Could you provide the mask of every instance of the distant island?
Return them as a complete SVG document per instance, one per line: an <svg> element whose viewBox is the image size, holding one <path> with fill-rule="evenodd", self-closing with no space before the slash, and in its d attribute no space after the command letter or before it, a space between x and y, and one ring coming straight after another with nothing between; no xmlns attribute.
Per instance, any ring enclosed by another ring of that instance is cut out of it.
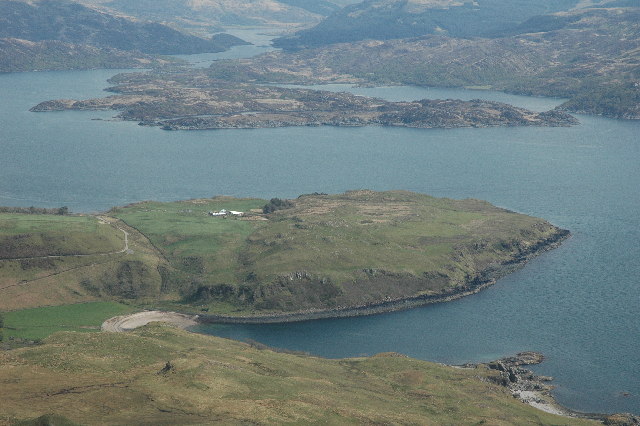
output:
<svg viewBox="0 0 640 426"><path fill-rule="evenodd" d="M55 100L42 102L30 110L36 112L70 110L120 110L118 118L129 121L138 121L141 125L158 126L167 130L189 130L299 126L357 126L376 125L400 127L437 128L508 126L569 126L577 123L576 119L564 112L552 111L537 113L502 103L479 100L468 101L452 100L425 100L410 102L392 102L344 93L260 85L237 82L230 83L210 76L208 70L181 69L173 72L159 72L123 74L114 77L110 81L117 84L107 90L118 94L101 99L79 100Z"/></svg>
<svg viewBox="0 0 640 426"><path fill-rule="evenodd" d="M441 199L402 191L381 192L353 191L338 195L310 194L291 200L238 199L225 197L169 203L144 202L114 209L98 217L68 215L64 209L53 215L14 212L0 213L5 225L0 236L0 293L0 310L96 300L129 300L141 306L200 313L214 321L286 321L333 316L364 315L448 300L477 292L539 253L555 246L570 234L542 220L501 209L482 201ZM57 288L58 298L48 294L52 285Z"/></svg>

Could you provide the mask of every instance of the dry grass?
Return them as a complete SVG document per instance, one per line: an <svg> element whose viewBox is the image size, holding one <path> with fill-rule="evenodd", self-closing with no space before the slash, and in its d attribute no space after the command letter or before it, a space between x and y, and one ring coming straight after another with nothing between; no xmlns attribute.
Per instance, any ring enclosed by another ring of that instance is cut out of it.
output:
<svg viewBox="0 0 640 426"><path fill-rule="evenodd" d="M583 421L562 418L540 412L514 399L503 389L484 380L493 372L484 369L462 370L397 356L334 360L291 355L253 348L245 344L208 336L192 334L166 326L152 325L130 334L94 334L60 333L48 338L44 346L15 350L0 354L0 424L16 419L34 418L46 413L55 413L82 424L271 424L319 422L325 424L518 424L590 424ZM173 368L161 373L168 360Z"/></svg>

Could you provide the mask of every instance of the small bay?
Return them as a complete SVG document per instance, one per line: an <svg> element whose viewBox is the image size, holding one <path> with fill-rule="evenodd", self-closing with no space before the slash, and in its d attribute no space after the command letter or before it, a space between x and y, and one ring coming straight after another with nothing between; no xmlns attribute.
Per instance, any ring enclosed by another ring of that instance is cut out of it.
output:
<svg viewBox="0 0 640 426"><path fill-rule="evenodd" d="M272 345L330 357L369 355L388 350L438 362L455 363L486 361L528 349L543 352L548 359L535 370L556 377L556 397L565 405L582 411L640 413L640 318L637 311L640 298L640 123L579 115L580 125L568 128L493 128L473 129L337 128L331 127L169 132L111 120L115 112L30 113L27 109L44 100L58 98L83 99L107 95L103 90L114 70L8 74L0 75L0 205L52 207L66 205L74 212L91 212L146 199L165 201L223 194L243 197L284 198L317 191L332 193L361 188L377 190L402 189L454 198L480 198L503 207L544 218L573 232L573 237L560 248L546 254L481 293L454 302L371 317L315 321L281 325L199 326L199 331L242 340L248 338ZM390 99L451 98L500 100L536 110L551 109L561 100L516 96L487 91L405 87L365 88L330 86L330 90L343 90Z"/></svg>

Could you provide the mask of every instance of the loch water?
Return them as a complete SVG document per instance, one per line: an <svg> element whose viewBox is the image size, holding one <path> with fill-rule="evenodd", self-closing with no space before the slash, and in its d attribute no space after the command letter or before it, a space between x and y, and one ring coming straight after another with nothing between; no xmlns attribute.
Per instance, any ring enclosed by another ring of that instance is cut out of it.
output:
<svg viewBox="0 0 640 426"><path fill-rule="evenodd" d="M236 339L253 339L267 344L329 357L346 357L394 351L423 359L452 364L487 361L528 349L544 353L548 359L535 369L541 374L554 376L558 401L571 408L591 412L640 412L640 122L579 115L580 125L568 128L496 128L464 129L344 128L326 127L172 132L111 120L115 112L66 112L32 113L27 110L44 99L101 97L113 70L2 74L0 80L0 205L55 207L65 205L75 212L92 212L146 199L163 201L223 195L248 197L291 197L316 191L334 193L352 189L404 189L443 197L484 199L503 207L544 218L573 232L573 238L481 293L453 302L369 317L313 321L279 325L219 325L198 327L198 331ZM551 109L561 101L458 89L430 89L410 87L360 88L329 86L330 90L345 90L392 99L451 98L500 100L537 110Z"/></svg>

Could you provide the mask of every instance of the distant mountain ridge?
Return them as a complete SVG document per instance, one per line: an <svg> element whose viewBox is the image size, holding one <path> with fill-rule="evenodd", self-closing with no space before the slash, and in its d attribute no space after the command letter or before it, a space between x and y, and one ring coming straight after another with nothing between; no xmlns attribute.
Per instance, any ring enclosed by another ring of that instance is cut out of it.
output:
<svg viewBox="0 0 640 426"><path fill-rule="evenodd" d="M467 38L472 37L490 37L506 35L520 24L535 16L570 10L578 7L612 2L598 1L587 2L578 0L441 0L367 0L361 3L348 6L336 12L316 26L276 40L274 45L286 49L299 49L343 42L350 42L370 39L383 40L423 36L433 34ZM638 0L619 0L614 3L636 3Z"/></svg>
<svg viewBox="0 0 640 426"><path fill-rule="evenodd" d="M82 3L96 5L138 18L151 19L163 22L169 22L179 27L194 30L200 29L204 32L228 26L245 26L296 27L306 27L317 24L325 17L338 10L346 4L355 3L359 0L135 0L78 0Z"/></svg>
<svg viewBox="0 0 640 426"><path fill-rule="evenodd" d="M33 41L55 40L67 43L90 45L101 48L113 48L126 51L138 51L148 54L187 54L223 51L234 45L245 44L242 40L228 35L206 39L183 33L160 23L150 22L140 22L117 16L66 0L47 0L28 2L16 0L2 0L0 4L0 38L15 38Z"/></svg>
<svg viewBox="0 0 640 426"><path fill-rule="evenodd" d="M497 38L456 38L438 35L382 41L372 40L338 44L294 52L272 52L250 60L221 62L212 65L209 72L213 77L268 82L306 84L335 83L376 84L403 84L423 86L468 87L482 87L522 94L572 98L562 107L569 110L629 119L640 119L640 7L622 8L592 8L560 13L529 21L520 30L526 26L530 32Z"/></svg>

